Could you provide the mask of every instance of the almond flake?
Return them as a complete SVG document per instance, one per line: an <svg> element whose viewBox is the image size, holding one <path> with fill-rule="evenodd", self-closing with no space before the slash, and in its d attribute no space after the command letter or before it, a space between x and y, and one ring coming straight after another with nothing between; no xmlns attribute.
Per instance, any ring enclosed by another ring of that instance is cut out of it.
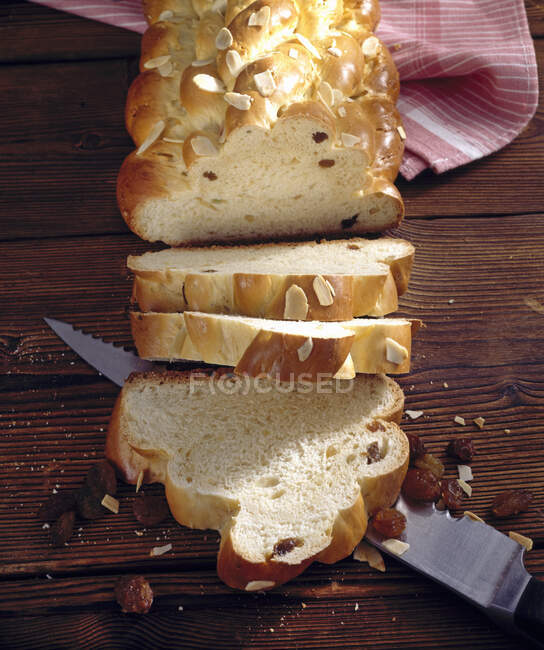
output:
<svg viewBox="0 0 544 650"><path fill-rule="evenodd" d="M143 536L143 531L138 530L134 530L134 533L139 537Z"/></svg>
<svg viewBox="0 0 544 650"><path fill-rule="evenodd" d="M137 150L136 154L140 155L146 151L161 135L165 127L165 123L163 120L159 120L151 129L147 137Z"/></svg>
<svg viewBox="0 0 544 650"><path fill-rule="evenodd" d="M463 515L475 521L478 521L482 523L485 523L485 521L477 515L474 513L470 511L464 511Z"/></svg>
<svg viewBox="0 0 544 650"><path fill-rule="evenodd" d="M385 340L386 346L386 360L397 365L398 365L404 362L408 357L408 350L392 338L387 337Z"/></svg>
<svg viewBox="0 0 544 650"><path fill-rule="evenodd" d="M173 17L173 12L170 10L166 10L162 12L161 13L158 18L158 21L166 21Z"/></svg>
<svg viewBox="0 0 544 650"><path fill-rule="evenodd" d="M230 73L235 78L239 73L243 66L243 63L240 54L235 50L229 50L226 55L226 63Z"/></svg>
<svg viewBox="0 0 544 650"><path fill-rule="evenodd" d="M313 44L304 36L298 33L295 33L294 36L299 42L302 45L316 58L320 60L321 58L319 52Z"/></svg>
<svg viewBox="0 0 544 650"><path fill-rule="evenodd" d="M407 136L405 130L403 126L399 125L398 127L397 125L397 130L402 141L405 141Z"/></svg>
<svg viewBox="0 0 544 650"><path fill-rule="evenodd" d="M341 138L342 142L345 147L352 147L361 142L361 141L360 137L348 133L342 132L341 134Z"/></svg>
<svg viewBox="0 0 544 650"><path fill-rule="evenodd" d="M196 136L191 139L191 145L193 150L197 155L206 156L214 156L219 154L218 150L211 140L204 136Z"/></svg>
<svg viewBox="0 0 544 650"><path fill-rule="evenodd" d="M160 556L172 550L172 543L165 544L167 545L153 547L150 552L150 557L155 557Z"/></svg>
<svg viewBox="0 0 544 650"><path fill-rule="evenodd" d="M254 580L256 581L251 581L246 584L245 589L247 591L258 591L271 588L275 586L275 582L271 581L263 580Z"/></svg>
<svg viewBox="0 0 544 650"><path fill-rule="evenodd" d="M272 74L270 70L267 70L260 73L254 74L254 80L256 87L258 91L263 97L267 97L273 94L277 87L274 79Z"/></svg>
<svg viewBox="0 0 544 650"><path fill-rule="evenodd" d="M506 428L505 430L504 428L504 432L505 434L509 434L511 433L511 429Z"/></svg>
<svg viewBox="0 0 544 650"><path fill-rule="evenodd" d="M288 56L293 59L298 59L299 55L299 51L295 48L290 48L288 52Z"/></svg>
<svg viewBox="0 0 544 650"><path fill-rule="evenodd" d="M157 68L170 61L172 57L169 55L164 55L147 60L142 66L146 69L152 69Z"/></svg>
<svg viewBox="0 0 544 650"><path fill-rule="evenodd" d="M227 92L224 96L225 101L237 109L242 111L246 111L250 109L253 99L250 95L233 92Z"/></svg>
<svg viewBox="0 0 544 650"><path fill-rule="evenodd" d="M533 548L533 540L530 538L515 532L509 530L508 536L513 540L525 548L527 551L531 551Z"/></svg>
<svg viewBox="0 0 544 650"><path fill-rule="evenodd" d="M383 541L382 543L385 548L390 552L396 555L400 556L404 554L411 546L407 543L397 539L392 538Z"/></svg>
<svg viewBox="0 0 544 650"><path fill-rule="evenodd" d="M331 86L328 82L324 81L319 85L318 94L323 101L329 106L332 106L334 103L334 97L333 90Z"/></svg>
<svg viewBox="0 0 544 650"><path fill-rule="evenodd" d="M224 50L228 48L232 45L233 41L233 37L231 31L226 27L222 27L217 34L215 41L216 48L219 50Z"/></svg>
<svg viewBox="0 0 544 650"><path fill-rule="evenodd" d="M378 52L380 47L380 42L375 36L371 36L365 40L362 45L362 51L364 55L371 58L375 57Z"/></svg>
<svg viewBox="0 0 544 650"><path fill-rule="evenodd" d="M203 67L210 64L214 62L215 61L214 57L209 59L201 60L196 60L192 62L191 66L194 67Z"/></svg>
<svg viewBox="0 0 544 650"><path fill-rule="evenodd" d="M312 352L313 346L313 341L311 337L308 337L304 342L297 350L299 361L303 362L307 360Z"/></svg>
<svg viewBox="0 0 544 650"><path fill-rule="evenodd" d="M294 283L286 292L285 297L284 319L289 320L305 320L308 312L308 303L306 295L302 288Z"/></svg>
<svg viewBox="0 0 544 650"><path fill-rule="evenodd" d="M326 281L321 275L317 275L314 279L312 285L317 298L321 306L329 306L333 304L334 300L333 295L331 291L329 286Z"/></svg>
<svg viewBox="0 0 544 650"><path fill-rule="evenodd" d="M112 512L118 515L119 509L119 501L109 494L105 494L100 504Z"/></svg>
<svg viewBox="0 0 544 650"><path fill-rule="evenodd" d="M407 410L409 409L405 410L406 415L411 419L414 420L422 416L424 412L421 410Z"/></svg>
<svg viewBox="0 0 544 650"><path fill-rule="evenodd" d="M164 137L163 140L165 142L177 144L184 144L184 140L180 139L179 139Z"/></svg>
<svg viewBox="0 0 544 650"><path fill-rule="evenodd" d="M444 388L448 388L449 386L447 382L444 382L443 385Z"/></svg>
<svg viewBox="0 0 544 650"><path fill-rule="evenodd" d="M464 426L466 425L466 422L464 418L460 416L456 415L454 418L454 422L457 424Z"/></svg>
<svg viewBox="0 0 544 650"><path fill-rule="evenodd" d="M341 117L346 117L347 112L346 111L345 107L341 106L338 109L338 113L340 116Z"/></svg>
<svg viewBox="0 0 544 650"><path fill-rule="evenodd" d="M478 417L473 420L473 421L479 429L483 429L485 423L485 419L481 417Z"/></svg>
<svg viewBox="0 0 544 650"><path fill-rule="evenodd" d="M140 489L143 483L144 476L144 472L145 471L141 470L140 471L137 478L136 487L135 491L138 492Z"/></svg>
<svg viewBox="0 0 544 650"><path fill-rule="evenodd" d="M385 573L385 566L383 558L380 552L374 547L370 545L365 541L361 541L354 550L353 555L354 560L361 562L367 562L369 566Z"/></svg>
<svg viewBox="0 0 544 650"><path fill-rule="evenodd" d="M270 16L271 11L269 6L263 6L260 10L251 14L248 21L248 26L264 26L269 22Z"/></svg>
<svg viewBox="0 0 544 650"><path fill-rule="evenodd" d="M327 52L336 57L340 57L342 53L342 52L339 48L335 47L329 47L327 50Z"/></svg>
<svg viewBox="0 0 544 650"><path fill-rule="evenodd" d="M458 470L458 474L460 479L466 482L473 480L473 474L470 466L466 465L459 465L457 466Z"/></svg>
<svg viewBox="0 0 544 650"><path fill-rule="evenodd" d="M472 493L472 487L467 482L462 479L457 479L458 483L463 490L467 495L467 496L471 497Z"/></svg>
<svg viewBox="0 0 544 650"><path fill-rule="evenodd" d="M344 101L344 95L342 91L337 88L333 88L333 92L334 104L337 105Z"/></svg>
<svg viewBox="0 0 544 650"><path fill-rule="evenodd" d="M334 288L330 282L328 281L330 280L325 279L325 282L331 293L334 298L336 295Z"/></svg>
<svg viewBox="0 0 544 650"><path fill-rule="evenodd" d="M169 61L159 66L157 69L162 78L168 77L171 75L174 69L173 63Z"/></svg>
<svg viewBox="0 0 544 650"><path fill-rule="evenodd" d="M193 77L193 81L198 88L205 91L213 93L222 93L226 90L222 82L214 76L206 74L198 74Z"/></svg>

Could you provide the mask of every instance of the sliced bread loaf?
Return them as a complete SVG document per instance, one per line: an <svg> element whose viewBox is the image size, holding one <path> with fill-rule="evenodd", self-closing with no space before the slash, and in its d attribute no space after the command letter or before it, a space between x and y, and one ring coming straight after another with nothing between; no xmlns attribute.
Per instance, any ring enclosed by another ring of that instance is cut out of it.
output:
<svg viewBox="0 0 544 650"><path fill-rule="evenodd" d="M237 373L258 376L262 374L279 375L280 379L286 381L295 376L302 375L315 380L319 375L336 375L349 353L356 373L386 373L401 374L409 371L412 333L418 328L420 322L401 319L356 319L334 323L268 320L188 311L174 314L132 312L131 317L132 334L138 353L142 358L167 361L185 359L235 367Z"/></svg>
<svg viewBox="0 0 544 650"><path fill-rule="evenodd" d="M333 241L286 243L239 246L216 246L208 248L177 248L128 257L127 266L134 273L133 300L142 311L175 312L187 310L240 315L263 318L284 318L286 293L292 285L300 286L307 296L308 308L305 320L345 320L364 315L379 316L396 311L398 304L397 297L406 291L414 255L414 247L407 241L385 237L374 240L358 238Z"/></svg>
<svg viewBox="0 0 544 650"><path fill-rule="evenodd" d="M162 481L173 516L182 524L194 528L218 530L222 536L217 565L220 578L232 587L249 590L267 589L293 578L315 560L333 563L349 555L366 531L367 516L379 508L390 506L397 497L408 464L409 446L405 435L394 422L400 419L404 397L397 384L384 376L361 376L347 382L334 383L328 391L295 386L286 391L276 382L229 376L181 373L132 375L121 391L109 426L106 453L129 483Z"/></svg>

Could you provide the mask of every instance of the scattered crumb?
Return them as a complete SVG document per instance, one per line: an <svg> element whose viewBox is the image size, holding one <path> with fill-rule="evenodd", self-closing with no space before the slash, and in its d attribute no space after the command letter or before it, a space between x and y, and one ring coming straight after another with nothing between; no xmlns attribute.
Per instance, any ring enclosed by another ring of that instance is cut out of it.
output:
<svg viewBox="0 0 544 650"><path fill-rule="evenodd" d="M474 513L470 511L464 511L463 515L475 521L478 521L482 523L485 523L485 521L477 515Z"/></svg>
<svg viewBox="0 0 544 650"><path fill-rule="evenodd" d="M143 531L135 530L134 529L134 533L138 536L140 537L144 535Z"/></svg>
<svg viewBox="0 0 544 650"><path fill-rule="evenodd" d="M42 529L46 530L50 528L50 524L49 523L45 523L42 525Z"/></svg>
<svg viewBox="0 0 544 650"><path fill-rule="evenodd" d="M444 382L443 385L444 388L448 388L449 386L447 382Z"/></svg>
<svg viewBox="0 0 544 650"><path fill-rule="evenodd" d="M478 417L473 420L473 421L479 429L483 429L485 423L485 419L481 417Z"/></svg>
<svg viewBox="0 0 544 650"><path fill-rule="evenodd" d="M172 550L172 545L173 544L169 543L167 545L161 546L153 547L150 552L150 556L153 557L160 556Z"/></svg>
<svg viewBox="0 0 544 650"><path fill-rule="evenodd" d="M407 410L409 409L405 410L406 415L411 419L414 420L422 416L423 415L423 411L417 410Z"/></svg>
<svg viewBox="0 0 544 650"><path fill-rule="evenodd" d="M466 422L464 418L458 415L457 414L454 418L454 422L463 426L467 425L466 424Z"/></svg>
<svg viewBox="0 0 544 650"><path fill-rule="evenodd" d="M453 298L448 300L448 304L452 304L454 303L454 299Z"/></svg>
<svg viewBox="0 0 544 650"><path fill-rule="evenodd" d="M179 605L181 606L178 606L178 611L183 611L184 607L183 609L183 606Z"/></svg>
<svg viewBox="0 0 544 650"><path fill-rule="evenodd" d="M522 546L526 548L527 551L531 551L533 547L533 540L530 538L515 532L509 531L508 536L513 540Z"/></svg>
<svg viewBox="0 0 544 650"><path fill-rule="evenodd" d="M54 488L52 491L53 494L57 494L58 492L58 490Z"/></svg>
<svg viewBox="0 0 544 650"><path fill-rule="evenodd" d="M272 627L269 628L270 632L274 633L272 632L274 632L274 628Z"/></svg>
<svg viewBox="0 0 544 650"><path fill-rule="evenodd" d="M506 434L510 434L511 432L511 430L507 428L508 429L504 429L504 433Z"/></svg>
<svg viewBox="0 0 544 650"><path fill-rule="evenodd" d="M307 607L307 604L303 602L302 601L301 605L303 609Z"/></svg>
<svg viewBox="0 0 544 650"><path fill-rule="evenodd" d="M53 579L51 575L50 574L46 574L46 576L45 576L48 580L52 580Z"/></svg>
<svg viewBox="0 0 544 650"><path fill-rule="evenodd" d="M358 611L359 610L359 606L358 601L356 604L355 602L354 611Z"/></svg>

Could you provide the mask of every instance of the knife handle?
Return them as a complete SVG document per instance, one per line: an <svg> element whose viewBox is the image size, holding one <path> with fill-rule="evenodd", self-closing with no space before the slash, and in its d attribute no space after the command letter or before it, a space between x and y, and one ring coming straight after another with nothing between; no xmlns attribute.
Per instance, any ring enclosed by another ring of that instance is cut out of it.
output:
<svg viewBox="0 0 544 650"><path fill-rule="evenodd" d="M517 627L520 631L538 644L544 646L544 582L531 577L519 601L514 614L514 620Z"/></svg>

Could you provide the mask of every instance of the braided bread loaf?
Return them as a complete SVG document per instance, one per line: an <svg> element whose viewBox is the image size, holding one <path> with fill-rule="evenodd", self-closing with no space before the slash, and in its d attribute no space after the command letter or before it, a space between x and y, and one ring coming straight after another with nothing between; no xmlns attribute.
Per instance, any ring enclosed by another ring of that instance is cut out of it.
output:
<svg viewBox="0 0 544 650"><path fill-rule="evenodd" d="M118 179L118 202L128 226L144 239L172 244L303 236L347 232L377 232L396 225L402 217L403 203L393 183L402 157L404 132L395 105L399 90L398 73L386 48L372 32L380 15L376 0L143 0L149 27L142 39L141 73L130 87L126 109L126 126L138 149L126 158Z"/></svg>

